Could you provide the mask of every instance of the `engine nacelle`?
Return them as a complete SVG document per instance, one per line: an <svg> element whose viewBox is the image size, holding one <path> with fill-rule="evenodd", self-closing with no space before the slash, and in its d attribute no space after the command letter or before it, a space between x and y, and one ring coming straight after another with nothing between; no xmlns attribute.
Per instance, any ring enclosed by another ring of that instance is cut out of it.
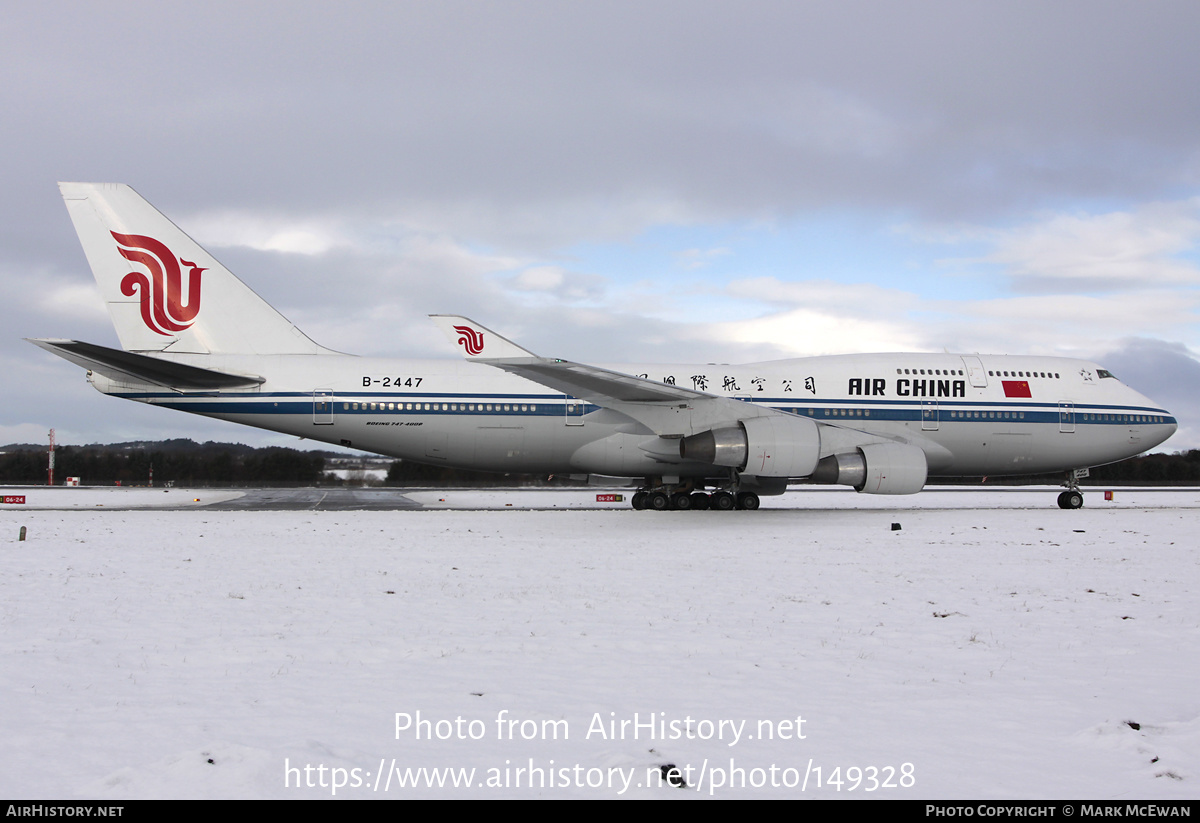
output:
<svg viewBox="0 0 1200 823"><path fill-rule="evenodd" d="M816 483L833 483L853 486L858 492L876 494L911 494L919 492L924 487L928 471L926 456L922 450L914 446L896 443L878 443L859 446L855 452L832 455L822 458L810 479Z"/></svg>
<svg viewBox="0 0 1200 823"><path fill-rule="evenodd" d="M711 430L683 438L680 442L680 456L684 459L733 468L750 475L765 477L807 477L816 469L820 450L820 438L816 423L809 418L786 416L746 418L734 426Z"/></svg>

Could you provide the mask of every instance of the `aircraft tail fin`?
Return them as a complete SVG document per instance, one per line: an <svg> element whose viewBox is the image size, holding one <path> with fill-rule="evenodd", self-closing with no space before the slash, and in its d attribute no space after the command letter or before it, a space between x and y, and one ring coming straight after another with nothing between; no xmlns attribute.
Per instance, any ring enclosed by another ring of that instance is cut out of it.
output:
<svg viewBox="0 0 1200 823"><path fill-rule="evenodd" d="M60 183L59 188L124 350L136 352L250 354L314 354L326 352L215 259L210 254L126 184Z"/></svg>

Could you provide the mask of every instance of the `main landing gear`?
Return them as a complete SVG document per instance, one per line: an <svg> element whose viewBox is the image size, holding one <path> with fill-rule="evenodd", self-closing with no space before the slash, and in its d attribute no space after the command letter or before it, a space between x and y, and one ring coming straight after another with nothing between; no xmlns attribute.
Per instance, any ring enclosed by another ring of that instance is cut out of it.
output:
<svg viewBox="0 0 1200 823"><path fill-rule="evenodd" d="M637 510L671 511L706 510L710 509L724 511L737 509L746 510L757 510L760 505L760 498L755 492L718 489L709 494L690 485L670 487L660 486L640 489L632 496L632 507Z"/></svg>

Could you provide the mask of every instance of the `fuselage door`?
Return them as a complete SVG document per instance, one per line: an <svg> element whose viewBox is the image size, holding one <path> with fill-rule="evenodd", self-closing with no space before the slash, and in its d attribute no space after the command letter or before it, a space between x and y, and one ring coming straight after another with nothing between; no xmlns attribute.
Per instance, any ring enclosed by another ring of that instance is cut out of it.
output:
<svg viewBox="0 0 1200 823"><path fill-rule="evenodd" d="M921 427L923 431L937 431L939 428L939 409L937 400L922 400Z"/></svg>
<svg viewBox="0 0 1200 823"><path fill-rule="evenodd" d="M1075 412L1073 403L1063 401L1059 403L1059 430L1063 433L1073 433L1075 430Z"/></svg>
<svg viewBox="0 0 1200 823"><path fill-rule="evenodd" d="M961 359L966 367L967 374L972 387L983 388L987 386L987 374L979 357L975 356L968 356L964 355Z"/></svg>
<svg viewBox="0 0 1200 823"><path fill-rule="evenodd" d="M565 406L565 424L569 426L584 426L584 402L576 398L569 396L564 396Z"/></svg>
<svg viewBox="0 0 1200 823"><path fill-rule="evenodd" d="M318 389L313 391L313 421L314 425L332 425L334 421L333 418L333 408L334 398L333 391L328 389Z"/></svg>

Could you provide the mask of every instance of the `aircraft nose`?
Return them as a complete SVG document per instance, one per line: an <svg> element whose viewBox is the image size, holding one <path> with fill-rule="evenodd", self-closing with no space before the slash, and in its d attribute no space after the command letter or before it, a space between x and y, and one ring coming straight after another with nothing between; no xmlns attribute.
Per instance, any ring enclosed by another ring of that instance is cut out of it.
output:
<svg viewBox="0 0 1200 823"><path fill-rule="evenodd" d="M1143 431L1144 449L1152 449L1166 441L1178 431L1178 420L1170 411L1165 409L1152 399L1126 386L1125 387L1131 394L1130 403L1146 410L1153 410L1152 422Z"/></svg>
<svg viewBox="0 0 1200 823"><path fill-rule="evenodd" d="M1163 409L1164 422L1158 424L1153 427L1155 442L1148 448L1152 448L1166 441L1178 431L1178 424L1176 418L1168 411Z"/></svg>

